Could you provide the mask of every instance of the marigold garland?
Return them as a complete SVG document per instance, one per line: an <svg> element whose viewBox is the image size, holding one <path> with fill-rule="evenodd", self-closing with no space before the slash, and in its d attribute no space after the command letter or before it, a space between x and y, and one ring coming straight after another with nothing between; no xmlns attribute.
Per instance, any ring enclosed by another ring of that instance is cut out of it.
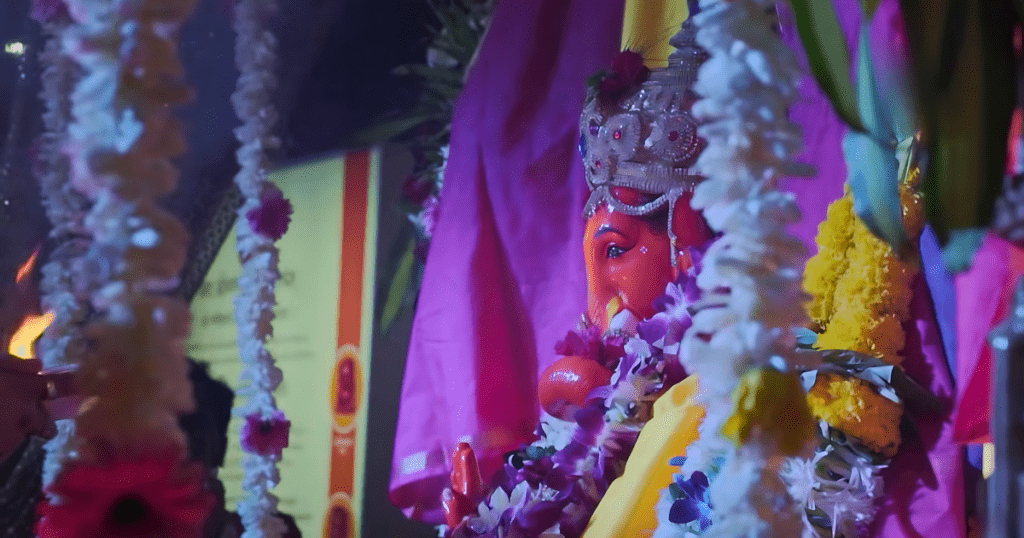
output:
<svg viewBox="0 0 1024 538"><path fill-rule="evenodd" d="M851 194L848 187L844 196L829 206L826 220L820 225L817 239L820 251L807 262L804 280L805 289L813 296L807 307L819 335L815 346L820 349L845 349L878 357L891 364L899 364L906 337L901 324L910 318L911 287L918 270L910 261L901 261L885 242L875 237L854 214ZM915 168L900 187L904 223L909 237L916 238L924 227L923 200L916 188L920 173Z"/></svg>
<svg viewBox="0 0 1024 538"><path fill-rule="evenodd" d="M892 401L879 394L869 383L861 379L824 373L818 373L816 382L807 395L807 402L812 414L817 418L826 422L831 426L855 438L871 450L888 458L894 457L901 442L900 425L903 414L903 404Z"/></svg>
<svg viewBox="0 0 1024 538"><path fill-rule="evenodd" d="M156 200L173 189L176 177L170 160L184 150L181 130L168 107L181 103L191 95L182 81L173 30L190 14L192 4L186 0L158 3L153 0L124 1L114 5L105 0L78 0L68 4L73 21L60 36L64 54L78 64L84 74L70 95L71 122L62 148L69 162L69 186L49 185L62 191L70 186L93 204L78 231L92 236L88 250L70 267L76 292L93 291L88 297L100 316L85 330L97 343L84 358L79 377L82 393L92 403L80 412L77 425L82 439L142 453L161 443L184 447L184 438L177 426L177 413L191 410L191 392L186 375L184 343L188 327L188 307L183 303L158 295L172 285L184 261L186 233L174 217L157 206ZM142 374L119 383L111 381L113 375L130 369Z"/></svg>

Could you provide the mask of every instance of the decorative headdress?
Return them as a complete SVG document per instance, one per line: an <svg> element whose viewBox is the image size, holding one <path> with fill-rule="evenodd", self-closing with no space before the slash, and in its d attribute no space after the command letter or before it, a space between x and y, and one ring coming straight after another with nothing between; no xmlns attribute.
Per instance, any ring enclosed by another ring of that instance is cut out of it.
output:
<svg viewBox="0 0 1024 538"><path fill-rule="evenodd" d="M580 121L581 133L579 147L591 193L584 213L589 217L603 202L611 209L630 215L648 215L669 206L669 234L674 246L675 241L671 222L674 203L684 193L691 192L703 178L690 169L707 143L697 136L697 123L689 110L698 97L692 90L699 69L709 54L696 43L696 28L691 21L697 9L692 1L690 15L670 42L677 50L669 56L667 67L648 71L646 67L630 65L641 57L636 53L624 52L617 57L612 69L593 81ZM647 196L623 196L627 189L638 191Z"/></svg>

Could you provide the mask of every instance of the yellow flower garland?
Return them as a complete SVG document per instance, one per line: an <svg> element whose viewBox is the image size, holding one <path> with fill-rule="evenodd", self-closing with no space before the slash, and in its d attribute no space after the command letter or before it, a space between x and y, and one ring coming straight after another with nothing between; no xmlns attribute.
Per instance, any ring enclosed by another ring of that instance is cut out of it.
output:
<svg viewBox="0 0 1024 538"><path fill-rule="evenodd" d="M900 426L903 406L878 394L869 383L858 378L841 376L819 372L816 382L807 396L808 406L814 416L862 442L869 449L890 458L894 456L901 441Z"/></svg>
<svg viewBox="0 0 1024 538"><path fill-rule="evenodd" d="M878 357L890 364L899 365L905 336L901 324L910 318L911 285L918 269L911 264L900 260L887 244L874 236L854 214L851 194L848 187L844 196L829 206L826 220L820 225L817 239L820 251L807 262L804 279L805 289L813 298L807 309L819 334L816 346L821 349L846 349ZM905 226L910 237L917 238L923 226L923 206L921 197L916 188L919 172L914 169L900 189Z"/></svg>
<svg viewBox="0 0 1024 538"><path fill-rule="evenodd" d="M829 206L826 219L820 226L816 240L820 251L806 263L804 288L813 297L807 309L819 334L815 346L820 349L845 349L878 357L890 364L899 365L905 340L902 323L910 318L911 285L917 273L915 266L898 258L889 245L874 236L854 214L851 194L848 187L843 197ZM903 406L883 397L869 384L859 379L820 373L807 398L811 413L817 418L861 440L871 449L888 457L892 457L901 441L899 427ZM923 227L924 219L922 198L916 188L920 172L914 168L900 188L904 225L910 237L917 238Z"/></svg>

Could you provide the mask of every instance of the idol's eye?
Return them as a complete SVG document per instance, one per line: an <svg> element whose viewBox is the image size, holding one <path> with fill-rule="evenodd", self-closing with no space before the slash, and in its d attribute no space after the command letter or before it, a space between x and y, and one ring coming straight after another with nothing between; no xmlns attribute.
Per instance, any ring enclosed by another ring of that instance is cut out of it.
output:
<svg viewBox="0 0 1024 538"><path fill-rule="evenodd" d="M621 256L630 249L628 249L617 245L608 245L606 252L606 257L609 259L617 258Z"/></svg>

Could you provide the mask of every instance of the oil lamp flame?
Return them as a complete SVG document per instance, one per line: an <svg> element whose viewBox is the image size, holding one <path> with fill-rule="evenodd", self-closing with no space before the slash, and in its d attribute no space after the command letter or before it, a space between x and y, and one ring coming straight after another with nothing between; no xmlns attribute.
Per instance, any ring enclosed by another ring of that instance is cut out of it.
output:
<svg viewBox="0 0 1024 538"><path fill-rule="evenodd" d="M55 316L53 312L48 312L42 315L29 315L24 318L18 328L13 334L9 343L7 352L11 355L25 359L34 358L33 343L45 330L52 322ZM39 253L38 247L32 254L18 269L15 276L15 283L20 288L19 293L23 290L27 280L33 269Z"/></svg>
<svg viewBox="0 0 1024 538"><path fill-rule="evenodd" d="M28 315L12 337L8 350L8 354L25 359L30 359L34 358L33 343L45 330L52 322L55 316L54 312L48 312L42 315Z"/></svg>

